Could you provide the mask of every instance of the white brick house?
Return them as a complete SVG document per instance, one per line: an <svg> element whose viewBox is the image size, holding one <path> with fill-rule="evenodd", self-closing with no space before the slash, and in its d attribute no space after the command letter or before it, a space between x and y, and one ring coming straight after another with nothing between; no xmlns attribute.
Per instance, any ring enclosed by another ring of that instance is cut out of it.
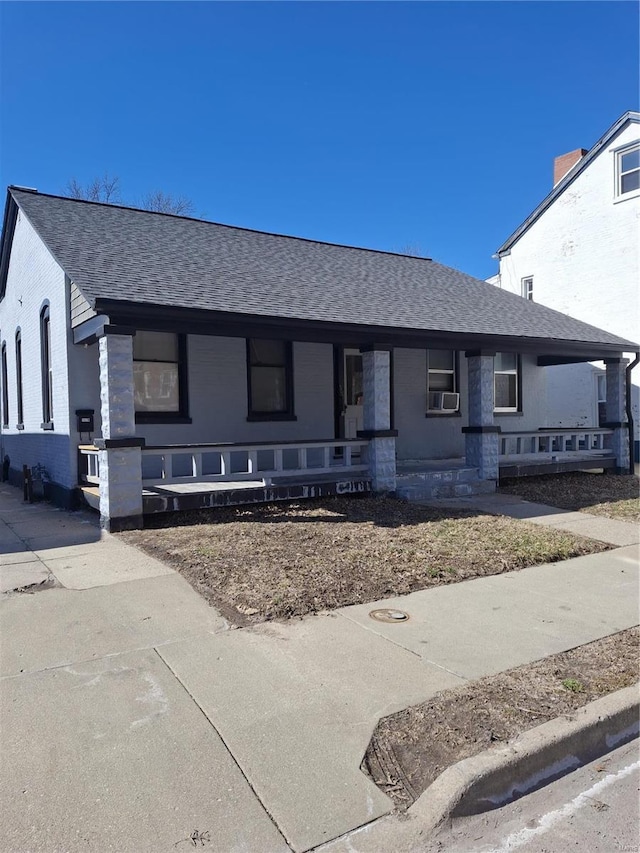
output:
<svg viewBox="0 0 640 853"><path fill-rule="evenodd" d="M640 112L627 112L589 150L579 149L557 158L554 164L554 185L550 193L498 250L499 274L488 281L501 288L603 328L631 340L638 340L640 333ZM603 422L605 387L604 364L597 363L557 366L547 370L548 426L595 427ZM632 371L631 402L635 427L636 459L638 455L640 366ZM632 350L624 355L631 361L636 355Z"/></svg>
<svg viewBox="0 0 640 853"><path fill-rule="evenodd" d="M24 468L44 470L48 496L69 506L82 495L99 509L104 527L118 529L140 525L146 513L369 490L392 492L404 497L492 490L500 476L585 467L628 470L628 433L623 427L547 431L542 364L607 357L608 419L615 424L624 420L622 353L637 344L498 289L430 260L275 235L174 216L51 196L10 186L7 196L0 252L0 437L3 474L18 485Z"/></svg>

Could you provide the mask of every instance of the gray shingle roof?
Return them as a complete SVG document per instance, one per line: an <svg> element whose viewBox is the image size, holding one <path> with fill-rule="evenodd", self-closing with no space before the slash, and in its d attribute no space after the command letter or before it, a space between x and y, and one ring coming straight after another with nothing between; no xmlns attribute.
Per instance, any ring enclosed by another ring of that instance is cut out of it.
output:
<svg viewBox="0 0 640 853"><path fill-rule="evenodd" d="M92 305L97 298L284 318L337 322L418 330L516 336L621 345L621 349L636 349L630 342L499 289L456 270L428 260L265 233L191 219L57 197L11 188L10 192L58 262Z"/></svg>

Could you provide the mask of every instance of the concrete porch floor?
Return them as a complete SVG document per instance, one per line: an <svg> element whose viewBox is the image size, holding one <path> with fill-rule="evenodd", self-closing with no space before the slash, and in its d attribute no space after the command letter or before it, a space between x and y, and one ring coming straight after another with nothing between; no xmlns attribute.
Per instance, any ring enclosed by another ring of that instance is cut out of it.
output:
<svg viewBox="0 0 640 853"><path fill-rule="evenodd" d="M313 474L312 470L302 475L284 473L278 477L219 482L188 482L143 488L143 513L147 514L289 500L306 499L348 494L363 494L371 491L371 479L366 472ZM439 459L413 459L397 461L397 493L399 497L410 500L445 499L495 491L494 482L479 480L477 469L468 465L463 456ZM514 457L500 457L500 477L512 477L580 470L601 470L615 465L613 457L605 455L572 453L521 455L515 462ZM99 491L97 486L83 486L82 490L86 503L94 509L99 509Z"/></svg>

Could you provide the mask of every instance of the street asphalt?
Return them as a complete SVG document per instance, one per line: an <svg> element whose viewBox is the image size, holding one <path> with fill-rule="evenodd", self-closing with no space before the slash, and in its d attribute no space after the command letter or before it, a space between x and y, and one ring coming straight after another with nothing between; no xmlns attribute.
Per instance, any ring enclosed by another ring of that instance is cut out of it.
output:
<svg viewBox="0 0 640 853"><path fill-rule="evenodd" d="M588 642L638 624L638 527L597 518L597 538L624 546L608 552L461 583L303 619L234 629L173 570L101 530L89 513L67 513L44 504L23 504L19 491L3 484L0 489L0 658L1 688L0 853L71 851L173 851L195 847L222 853L303 852L359 829L391 811L393 803L358 769L377 719L448 688ZM510 500L499 507L483 497L483 509L553 519L564 529L585 533L585 516ZM372 621L368 612L383 606L408 611L410 620L395 625Z"/></svg>

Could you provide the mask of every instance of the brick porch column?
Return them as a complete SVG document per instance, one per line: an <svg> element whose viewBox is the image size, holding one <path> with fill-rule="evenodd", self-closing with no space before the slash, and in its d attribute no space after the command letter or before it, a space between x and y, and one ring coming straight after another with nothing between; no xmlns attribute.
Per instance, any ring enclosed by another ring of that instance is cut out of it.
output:
<svg viewBox="0 0 640 853"><path fill-rule="evenodd" d="M480 480L498 481L498 457L500 428L494 424L494 352L479 350L466 352L468 371L468 391L469 425L462 430L465 435L465 447L466 463L470 466L478 469Z"/></svg>
<svg viewBox="0 0 640 853"><path fill-rule="evenodd" d="M99 357L102 429L102 437L95 440L95 445L99 448L100 480L100 506L101 526L108 531L142 528L142 487L141 448L144 444L144 439L135 437L135 421L133 375L133 333L121 333L106 332L99 340Z"/></svg>
<svg viewBox="0 0 640 853"><path fill-rule="evenodd" d="M627 360L620 357L605 359L606 375L606 422L602 425L615 431L610 438L610 446L617 460L616 473L625 474L629 472L630 458L629 438L626 408L626 372Z"/></svg>
<svg viewBox="0 0 640 853"><path fill-rule="evenodd" d="M361 348L363 359L363 429L357 436L369 439L367 458L374 492L394 492L396 488L396 441L397 431L391 429L391 357L389 349L374 346Z"/></svg>

